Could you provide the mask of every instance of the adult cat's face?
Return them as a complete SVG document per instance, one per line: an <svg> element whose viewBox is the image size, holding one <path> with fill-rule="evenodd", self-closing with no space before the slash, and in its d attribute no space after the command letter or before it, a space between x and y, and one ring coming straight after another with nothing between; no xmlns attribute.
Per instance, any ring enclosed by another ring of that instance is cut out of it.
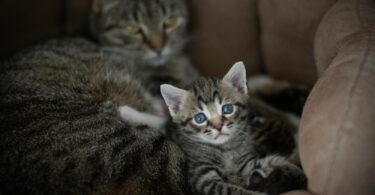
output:
<svg viewBox="0 0 375 195"><path fill-rule="evenodd" d="M246 72L243 63L236 63L222 80L204 79L197 81L190 91L179 89L170 85L162 85L161 90L164 99L175 122L181 125L181 131L192 139L196 141L213 144L222 144L226 142L234 136L239 136L244 132L246 123L246 112L243 108L245 107L247 99Z"/></svg>
<svg viewBox="0 0 375 195"><path fill-rule="evenodd" d="M129 53L136 56L148 64L155 65L160 65L164 63L173 55L181 51L186 41L186 28L188 16L186 6L184 0L94 0L91 21L93 33L102 45L112 47L110 48Z"/></svg>

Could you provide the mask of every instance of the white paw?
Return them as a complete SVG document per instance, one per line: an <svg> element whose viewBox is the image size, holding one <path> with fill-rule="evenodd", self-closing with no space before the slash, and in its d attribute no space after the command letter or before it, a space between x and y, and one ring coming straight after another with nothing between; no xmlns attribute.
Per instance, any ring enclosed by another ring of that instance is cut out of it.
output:
<svg viewBox="0 0 375 195"><path fill-rule="evenodd" d="M141 124L149 126L153 128L155 128L159 129L163 127L166 121L163 117L161 117L154 115L142 112L139 111L129 106L120 106L118 109L119 114L122 120L130 123L137 124Z"/></svg>
<svg viewBox="0 0 375 195"><path fill-rule="evenodd" d="M133 113L137 112L139 111L137 111L133 108L129 106L121 106L121 108L120 106L118 110L120 114L120 115L123 120L127 120L128 116L130 117L128 118L131 118Z"/></svg>
<svg viewBox="0 0 375 195"><path fill-rule="evenodd" d="M152 102L152 113L156 115L156 116L165 117L166 117L165 108L164 109L165 102L160 99L158 99L154 98Z"/></svg>

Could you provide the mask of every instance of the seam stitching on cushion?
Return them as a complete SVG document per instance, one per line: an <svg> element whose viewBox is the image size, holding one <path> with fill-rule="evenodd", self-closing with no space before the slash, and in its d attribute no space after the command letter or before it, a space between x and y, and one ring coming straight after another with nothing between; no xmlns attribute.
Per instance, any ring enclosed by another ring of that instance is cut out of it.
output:
<svg viewBox="0 0 375 195"><path fill-rule="evenodd" d="M348 104L343 117L342 116L343 121L348 118L349 111L352 105L353 92L355 91L357 84L362 72L364 65L367 60L369 51L371 46L369 43L372 38L372 32L371 30L367 39L365 50L363 57L359 65L358 71L354 79L354 82L349 92ZM339 146L341 142L342 138L342 132L339 130L343 128L345 122L343 122L342 122L336 130L337 134L336 132L337 139L335 140L334 147L333 151L334 151L330 166L327 183L326 184L324 188L325 194L328 194L329 190L328 188L332 182L332 179L335 167L333 166L337 159L337 156L340 150ZM356 9L356 13L357 17L361 24L362 28L364 27L363 24L363 20L361 20L359 7L360 7L361 0L358 0L357 3Z"/></svg>

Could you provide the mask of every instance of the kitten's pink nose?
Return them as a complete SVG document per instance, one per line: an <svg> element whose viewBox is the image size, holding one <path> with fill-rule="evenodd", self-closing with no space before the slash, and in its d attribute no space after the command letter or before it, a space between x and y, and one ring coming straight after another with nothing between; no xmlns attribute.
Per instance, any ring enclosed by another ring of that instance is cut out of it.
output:
<svg viewBox="0 0 375 195"><path fill-rule="evenodd" d="M216 130L221 131L223 126L223 124L221 123L219 124L213 125L215 129L218 129Z"/></svg>

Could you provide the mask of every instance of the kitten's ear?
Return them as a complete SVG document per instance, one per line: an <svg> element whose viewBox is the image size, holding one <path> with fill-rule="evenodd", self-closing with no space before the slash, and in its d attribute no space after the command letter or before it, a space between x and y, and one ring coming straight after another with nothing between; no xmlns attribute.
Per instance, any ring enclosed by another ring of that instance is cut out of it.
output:
<svg viewBox="0 0 375 195"><path fill-rule="evenodd" d="M242 93L247 95L248 91L246 77L246 70L243 62L241 61L236 63L235 63L226 75L224 76L223 81L227 82L230 84Z"/></svg>
<svg viewBox="0 0 375 195"><path fill-rule="evenodd" d="M168 84L164 84L160 86L161 92L162 97L163 97L165 102L168 107L170 113L173 118L179 111L188 93L187 91L183 90Z"/></svg>
<svg viewBox="0 0 375 195"><path fill-rule="evenodd" d="M92 12L95 14L99 15L107 12L119 3L117 0L93 0L92 3Z"/></svg>

